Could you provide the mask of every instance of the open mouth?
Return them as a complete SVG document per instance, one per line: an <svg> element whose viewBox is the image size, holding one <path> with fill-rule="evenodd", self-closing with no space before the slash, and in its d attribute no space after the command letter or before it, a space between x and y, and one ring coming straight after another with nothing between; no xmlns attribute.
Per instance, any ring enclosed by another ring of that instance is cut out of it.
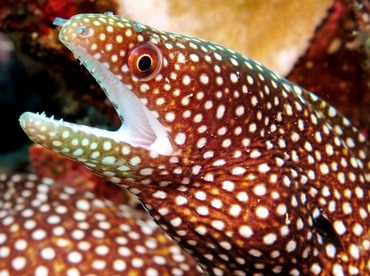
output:
<svg viewBox="0 0 370 276"><path fill-rule="evenodd" d="M92 134L99 137L106 137L129 144L135 147L139 147L163 155L172 155L174 150L168 136L167 130L158 120L154 115L136 95L130 90L129 86L125 85L104 65L87 52L84 48L63 42L75 55L94 77L100 85L115 108L122 121L121 127L116 131L109 131L92 127L69 123L62 121L56 121L52 118L48 118L43 114L35 114L27 112L21 116L20 121L23 128L25 128L23 121L29 120L30 116L36 120L48 122L55 121L54 126L62 125L77 129L88 136ZM64 24L63 20L60 24Z"/></svg>
<svg viewBox="0 0 370 276"><path fill-rule="evenodd" d="M167 129L160 123L154 115L137 96L112 73L105 65L101 63L88 53L82 47L74 47L67 44L67 46L90 72L102 88L112 103L122 121L121 127L115 132L113 132L115 137L124 142L136 147L141 147L163 155L171 155L174 151L168 137Z"/></svg>

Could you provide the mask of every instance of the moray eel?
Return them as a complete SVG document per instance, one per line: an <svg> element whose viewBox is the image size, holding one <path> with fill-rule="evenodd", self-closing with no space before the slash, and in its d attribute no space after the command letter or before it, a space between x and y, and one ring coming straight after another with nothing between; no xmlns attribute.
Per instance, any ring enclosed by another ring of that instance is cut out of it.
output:
<svg viewBox="0 0 370 276"><path fill-rule="evenodd" d="M331 106L316 96L272 72L259 63L226 48L201 39L157 30L145 25L107 13L77 15L68 20L57 18L55 24L61 26L59 38L92 74L105 92L122 119L122 126L115 132L55 120L42 114L24 113L20 119L21 126L32 140L82 163L95 172L135 194L157 223L193 257L205 272L211 275L364 275L370 273L370 171L369 148L365 137Z"/></svg>
<svg viewBox="0 0 370 276"><path fill-rule="evenodd" d="M0 173L0 275L126 275L203 275L194 260L173 241L168 238L146 213L121 204L114 204L107 200L101 200L89 192L80 192L71 187L55 184L51 179L38 177L34 175L16 174L9 176Z"/></svg>

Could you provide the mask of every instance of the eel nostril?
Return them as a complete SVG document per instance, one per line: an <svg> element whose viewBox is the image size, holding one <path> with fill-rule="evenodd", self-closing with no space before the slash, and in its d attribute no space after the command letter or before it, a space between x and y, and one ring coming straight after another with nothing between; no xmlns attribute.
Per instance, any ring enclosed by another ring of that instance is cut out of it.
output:
<svg viewBox="0 0 370 276"><path fill-rule="evenodd" d="M56 17L53 22L54 25L62 27L68 20L66 19L61 18L57 17Z"/></svg>

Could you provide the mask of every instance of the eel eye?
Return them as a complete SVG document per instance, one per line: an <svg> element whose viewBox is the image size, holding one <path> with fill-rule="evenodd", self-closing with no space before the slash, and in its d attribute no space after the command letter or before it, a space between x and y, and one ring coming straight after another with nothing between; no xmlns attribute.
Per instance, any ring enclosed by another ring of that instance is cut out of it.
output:
<svg viewBox="0 0 370 276"><path fill-rule="evenodd" d="M147 80L152 78L157 75L157 74L161 68L161 56L160 52L158 48L152 44L146 43L147 44L142 44L134 48L129 52L128 57L128 67L132 74L137 78L143 80Z"/></svg>
<svg viewBox="0 0 370 276"><path fill-rule="evenodd" d="M78 36L82 38L86 38L90 37L94 34L94 30L93 29L88 27L89 26L78 26L75 30L75 31Z"/></svg>

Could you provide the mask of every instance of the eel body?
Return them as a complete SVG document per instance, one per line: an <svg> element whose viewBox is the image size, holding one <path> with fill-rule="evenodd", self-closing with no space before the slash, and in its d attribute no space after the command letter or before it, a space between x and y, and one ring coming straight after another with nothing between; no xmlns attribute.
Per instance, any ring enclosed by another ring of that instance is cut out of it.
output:
<svg viewBox="0 0 370 276"><path fill-rule="evenodd" d="M50 178L40 178L34 175L14 174L10 176L0 173L0 275L35 275L39 276L50 275L104 275L108 276L115 275L203 275L194 260L173 241L169 239L145 212L120 204L114 204L110 201L100 199L90 192L81 192L69 186L56 184Z"/></svg>
<svg viewBox="0 0 370 276"><path fill-rule="evenodd" d="M364 136L331 106L318 97L283 78L256 62L231 50L204 40L160 31L145 25L107 13L77 15L68 20L57 18L55 24L61 26L60 39L90 71L107 95L122 120L122 127L115 132L55 120L42 114L24 113L20 120L22 127L32 140L82 163L95 172L135 194L158 224L189 253L209 275L370 275L370 173L369 146Z"/></svg>

